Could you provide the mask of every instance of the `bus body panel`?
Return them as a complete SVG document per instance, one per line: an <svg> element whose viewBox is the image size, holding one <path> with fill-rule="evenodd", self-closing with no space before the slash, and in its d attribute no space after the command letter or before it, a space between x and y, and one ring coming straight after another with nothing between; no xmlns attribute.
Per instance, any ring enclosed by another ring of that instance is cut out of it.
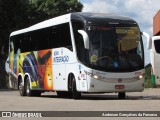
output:
<svg viewBox="0 0 160 120"><path fill-rule="evenodd" d="M46 28L52 26L61 24L69 22L71 18L71 16L70 18L71 14L67 14L65 15L64 15L50 19L39 23L27 28L13 32L10 34L10 37L16 35L24 33L31 31L38 30L39 29Z"/></svg>
<svg viewBox="0 0 160 120"><path fill-rule="evenodd" d="M85 65L78 64L80 63L77 60L75 53L65 48L57 48L59 49L54 49L52 50L53 54L53 63L52 70L53 68L54 90L57 91L68 91L68 80L69 74L73 74L75 78L76 82L76 87L78 91L88 92L87 85L87 78L83 79L86 75L82 69L81 67ZM81 80L82 79L84 80Z"/></svg>
<svg viewBox="0 0 160 120"><path fill-rule="evenodd" d="M156 52L156 48L154 48L159 46L155 46L155 41L159 41L160 40L160 36L155 36L153 37L152 38L152 49L150 50L150 54L152 69L152 74L154 77L155 83L156 85L160 85L160 52L159 54L157 50Z"/></svg>
<svg viewBox="0 0 160 120"><path fill-rule="evenodd" d="M53 74L54 78L53 76L54 82L54 90L57 91L57 90L64 91L62 90L67 91L68 89L68 75L69 75L68 71L72 68L73 70L74 72L76 69L75 70L73 65L73 67L71 67L71 63L72 64L76 62L75 54L74 52L69 50L70 49L62 48L56 48L58 49L53 49L52 52L53 54L52 63ZM68 69L67 65L69 64L70 68Z"/></svg>
<svg viewBox="0 0 160 120"><path fill-rule="evenodd" d="M112 73L99 71L88 68L85 68L84 71L85 75L85 79L87 79L87 84L86 82L87 88L87 92L123 92L139 92L144 90L144 78L140 79L138 79L139 74L140 75L144 75L145 73L144 69L142 70L137 71L133 72L125 73ZM115 88L117 86L123 86L126 88L121 89ZM100 78L98 79L93 76L99 76ZM79 81L83 81L83 78L82 80Z"/></svg>
<svg viewBox="0 0 160 120"><path fill-rule="evenodd" d="M94 80L93 79L90 85L90 87L88 91L89 92L102 92L106 93L113 92L142 92L144 89L144 80L140 80L132 83L113 83L100 81ZM117 86L124 87L126 88L116 88L118 89L114 88Z"/></svg>
<svg viewBox="0 0 160 120"><path fill-rule="evenodd" d="M52 58L52 54L51 49L47 49L49 50L43 50L31 52L22 53L18 55L19 57L19 59L17 63L19 63L19 67L17 68L23 77L28 73L28 75L26 76L30 77L31 83L31 88L34 89L38 89L53 90L53 86L52 71L52 62L51 64Z"/></svg>

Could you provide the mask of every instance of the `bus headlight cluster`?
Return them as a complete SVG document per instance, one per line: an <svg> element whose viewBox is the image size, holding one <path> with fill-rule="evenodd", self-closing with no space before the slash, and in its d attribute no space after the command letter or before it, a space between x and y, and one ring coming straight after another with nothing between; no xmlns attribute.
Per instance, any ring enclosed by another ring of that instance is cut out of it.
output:
<svg viewBox="0 0 160 120"><path fill-rule="evenodd" d="M104 78L104 77L96 75L93 75L93 78L99 80Z"/></svg>
<svg viewBox="0 0 160 120"><path fill-rule="evenodd" d="M140 78L138 79L141 79L145 76L142 75L137 76Z"/></svg>
<svg viewBox="0 0 160 120"><path fill-rule="evenodd" d="M134 78L139 80L144 78L145 75L143 74L141 74L135 77Z"/></svg>
<svg viewBox="0 0 160 120"><path fill-rule="evenodd" d="M104 77L98 75L85 71L86 74L93 78L97 80L103 79Z"/></svg>

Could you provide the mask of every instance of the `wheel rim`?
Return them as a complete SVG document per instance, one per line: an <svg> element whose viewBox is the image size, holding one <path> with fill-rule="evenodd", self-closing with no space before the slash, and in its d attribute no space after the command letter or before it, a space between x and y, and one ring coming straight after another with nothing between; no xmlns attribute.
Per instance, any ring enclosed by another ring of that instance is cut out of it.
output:
<svg viewBox="0 0 160 120"><path fill-rule="evenodd" d="M22 94L22 92L23 86L22 81L19 85L20 94Z"/></svg>
<svg viewBox="0 0 160 120"><path fill-rule="evenodd" d="M27 87L26 92L28 96L30 93L30 85L28 81L27 82Z"/></svg>
<svg viewBox="0 0 160 120"><path fill-rule="evenodd" d="M19 90L22 91L22 81L19 85Z"/></svg>

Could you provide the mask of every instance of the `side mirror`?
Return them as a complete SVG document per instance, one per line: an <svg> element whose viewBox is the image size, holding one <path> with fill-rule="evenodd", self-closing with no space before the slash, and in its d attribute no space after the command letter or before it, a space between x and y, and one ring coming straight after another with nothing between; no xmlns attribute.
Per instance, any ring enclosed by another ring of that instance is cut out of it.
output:
<svg viewBox="0 0 160 120"><path fill-rule="evenodd" d="M160 40L160 36L153 36L152 39L152 41L159 40Z"/></svg>
<svg viewBox="0 0 160 120"><path fill-rule="evenodd" d="M83 37L84 45L85 49L89 49L89 38L87 33L83 30L78 30L78 31Z"/></svg>
<svg viewBox="0 0 160 120"><path fill-rule="evenodd" d="M148 50L152 48L152 40L149 34L145 32L141 32L142 35L146 37L147 41L147 48Z"/></svg>

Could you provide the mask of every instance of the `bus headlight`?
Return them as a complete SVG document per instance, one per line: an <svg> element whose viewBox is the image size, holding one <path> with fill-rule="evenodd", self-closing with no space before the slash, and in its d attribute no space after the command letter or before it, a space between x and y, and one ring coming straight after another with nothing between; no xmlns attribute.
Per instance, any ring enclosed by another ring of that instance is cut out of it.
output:
<svg viewBox="0 0 160 120"><path fill-rule="evenodd" d="M135 77L134 78L139 80L144 78L145 75L143 74L141 74Z"/></svg>
<svg viewBox="0 0 160 120"><path fill-rule="evenodd" d="M85 71L86 74L93 78L97 80L103 79L104 77L98 75Z"/></svg>
<svg viewBox="0 0 160 120"><path fill-rule="evenodd" d="M93 78L99 80L105 78L97 75L93 75Z"/></svg>
<svg viewBox="0 0 160 120"><path fill-rule="evenodd" d="M138 76L140 80L141 79L145 76L143 75L140 75Z"/></svg>

